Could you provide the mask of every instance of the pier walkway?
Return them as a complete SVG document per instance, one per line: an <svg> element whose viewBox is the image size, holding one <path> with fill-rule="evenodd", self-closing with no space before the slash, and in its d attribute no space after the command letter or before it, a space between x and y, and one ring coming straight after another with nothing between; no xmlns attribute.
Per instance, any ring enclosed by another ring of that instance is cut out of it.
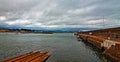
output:
<svg viewBox="0 0 120 62"><path fill-rule="evenodd" d="M78 38L79 38L85 41L86 42L90 43L95 46L101 50L103 50L103 54L104 54L106 58L108 58L113 62L120 62L120 27L116 27L118 28L113 28L98 30L91 31L81 32L77 32L77 34L76 34Z"/></svg>

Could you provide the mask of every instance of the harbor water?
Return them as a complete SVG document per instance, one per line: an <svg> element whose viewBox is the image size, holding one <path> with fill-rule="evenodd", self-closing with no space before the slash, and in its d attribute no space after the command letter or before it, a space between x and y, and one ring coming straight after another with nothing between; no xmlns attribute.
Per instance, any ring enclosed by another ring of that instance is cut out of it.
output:
<svg viewBox="0 0 120 62"><path fill-rule="evenodd" d="M5 59L10 58L26 53L37 50L49 50L53 52L52 54L53 55L48 58L47 62L102 62L102 59L99 58L99 55L96 54L97 52L93 50L88 46L84 44L84 43L80 41L78 42L76 38L73 34L74 33L62 33L46 34L24 34L8 33L0 33L0 60L4 60Z"/></svg>

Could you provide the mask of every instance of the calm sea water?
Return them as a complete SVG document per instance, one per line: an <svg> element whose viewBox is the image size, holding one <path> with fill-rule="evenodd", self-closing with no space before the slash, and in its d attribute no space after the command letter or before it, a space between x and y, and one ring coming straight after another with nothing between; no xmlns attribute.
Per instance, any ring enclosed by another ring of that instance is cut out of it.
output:
<svg viewBox="0 0 120 62"><path fill-rule="evenodd" d="M27 53L35 50L52 50L53 52L52 56L50 56L50 58L46 61L49 62L102 62L102 60L100 60L98 55L96 55L96 52L92 50L82 42L78 42L76 38L73 34L74 33L62 33L46 34L23 34L7 33L0 33L0 60L6 59L9 58L20 55L21 54Z"/></svg>

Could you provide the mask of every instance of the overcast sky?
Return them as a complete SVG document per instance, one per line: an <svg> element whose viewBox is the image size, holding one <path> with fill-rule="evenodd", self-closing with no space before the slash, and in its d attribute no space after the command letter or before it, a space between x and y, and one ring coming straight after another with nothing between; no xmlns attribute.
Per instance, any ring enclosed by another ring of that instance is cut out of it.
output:
<svg viewBox="0 0 120 62"><path fill-rule="evenodd" d="M105 27L113 27L120 26L120 0L0 0L0 26L11 26L28 27L48 27L46 28L53 27L63 27L77 27L75 28L94 27L98 28Z"/></svg>

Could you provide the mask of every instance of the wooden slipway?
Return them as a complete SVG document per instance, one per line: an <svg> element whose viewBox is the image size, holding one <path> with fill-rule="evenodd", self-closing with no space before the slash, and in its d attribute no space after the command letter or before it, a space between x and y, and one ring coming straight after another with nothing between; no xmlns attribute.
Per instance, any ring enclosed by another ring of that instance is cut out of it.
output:
<svg viewBox="0 0 120 62"><path fill-rule="evenodd" d="M2 62L45 62L50 55L51 57L51 52L47 52L39 51L32 51L34 52L27 53L16 57L5 60L1 61Z"/></svg>

